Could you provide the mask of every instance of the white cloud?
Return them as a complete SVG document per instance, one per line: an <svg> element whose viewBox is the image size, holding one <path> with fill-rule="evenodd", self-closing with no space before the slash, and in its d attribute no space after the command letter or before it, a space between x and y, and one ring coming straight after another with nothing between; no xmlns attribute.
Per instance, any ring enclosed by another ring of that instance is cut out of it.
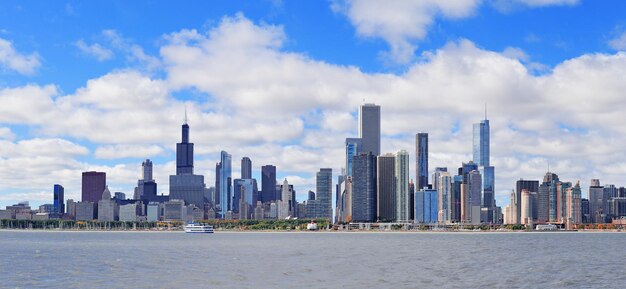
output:
<svg viewBox="0 0 626 289"><path fill-rule="evenodd" d="M417 47L415 42L424 38L427 34L429 28L433 23L436 17L455 18L462 18L470 16L479 5L481 0L440 1L435 0L409 1L345 0L332 2L333 11L344 13L355 27L358 35L364 37L382 38L391 46L388 56L396 63L405 64L410 62L414 57L414 53Z"/></svg>
<svg viewBox="0 0 626 289"><path fill-rule="evenodd" d="M529 8L537 8L551 6L573 6L578 4L581 0L494 0L490 2L492 6L501 12L506 13L513 11L517 9L528 7Z"/></svg>
<svg viewBox="0 0 626 289"><path fill-rule="evenodd" d="M0 140L13 140L15 137L15 135L10 128L6 127L0 127Z"/></svg>
<svg viewBox="0 0 626 289"><path fill-rule="evenodd" d="M161 146L155 145L144 146L138 145L109 145L103 146L97 148L95 152L95 157L102 159L115 159L133 157L141 156L142 157L151 157L161 155L165 153L165 150Z"/></svg>
<svg viewBox="0 0 626 289"><path fill-rule="evenodd" d="M626 51L626 32L625 32L608 42L609 46L615 50L622 51Z"/></svg>
<svg viewBox="0 0 626 289"><path fill-rule="evenodd" d="M17 72L24 75L33 75L37 69L41 64L39 55L36 53L32 53L27 55L21 53L17 51L13 45L13 43L5 39L0 38L0 66Z"/></svg>
<svg viewBox="0 0 626 289"><path fill-rule="evenodd" d="M107 29L102 31L102 35L106 38L113 47L125 53L128 60L132 62L136 62L140 64L144 67L149 71L155 70L161 66L160 61L155 57L149 55L145 53L142 47L134 43L130 40L125 38L119 33L115 30L111 29Z"/></svg>
<svg viewBox="0 0 626 289"><path fill-rule="evenodd" d="M104 47L97 43L95 43L90 45L86 44L82 39L75 42L74 45L83 53L90 56L95 57L99 61L105 61L111 59L114 55L113 51Z"/></svg>

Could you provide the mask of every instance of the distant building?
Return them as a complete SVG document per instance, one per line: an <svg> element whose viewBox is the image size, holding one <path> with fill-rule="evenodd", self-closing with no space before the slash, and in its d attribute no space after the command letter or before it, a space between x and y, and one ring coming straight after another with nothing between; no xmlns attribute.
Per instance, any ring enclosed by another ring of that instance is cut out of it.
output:
<svg viewBox="0 0 626 289"><path fill-rule="evenodd" d="M597 179L593 179L589 188L588 194L589 198L589 202L590 218L592 223L605 223L605 218L607 203L607 197L605 193L604 187L600 185L600 181Z"/></svg>
<svg viewBox="0 0 626 289"><path fill-rule="evenodd" d="M277 205L278 213L278 219L284 219L288 217L293 216L293 204L294 200L292 198L292 193L293 189L288 183L287 179L285 179L281 188L281 198L278 202L278 207Z"/></svg>
<svg viewBox="0 0 626 289"><path fill-rule="evenodd" d="M102 199L102 194L104 191L106 184L106 173L100 172L91 171L89 172L82 172L82 196L81 200L84 202L91 202L96 203Z"/></svg>
<svg viewBox="0 0 626 289"><path fill-rule="evenodd" d="M316 188L317 192L316 196L316 200L318 204L316 214L318 218L325 218L332 222L332 190L333 186L332 177L332 168L321 168L316 175Z"/></svg>
<svg viewBox="0 0 626 289"><path fill-rule="evenodd" d="M107 186L102 195L102 199L98 202L97 206L98 210L97 213L98 221L115 221L119 220L119 205L111 198L111 194Z"/></svg>
<svg viewBox="0 0 626 289"><path fill-rule="evenodd" d="M381 130L381 111L380 106L373 104L364 104L360 106L359 113L359 137L362 141L361 153L366 154L371 152L374 156L380 155L380 148L381 144L380 140Z"/></svg>
<svg viewBox="0 0 626 289"><path fill-rule="evenodd" d="M224 218L224 214L228 211L233 210L232 189L232 156L225 151L221 151L220 156L220 162L216 166L216 190L219 200L217 206L221 216Z"/></svg>
<svg viewBox="0 0 626 289"><path fill-rule="evenodd" d="M530 193L527 189L523 189L521 193L521 216L520 223L524 225L531 226L533 225L533 216L532 218L533 205L531 191Z"/></svg>
<svg viewBox="0 0 626 289"><path fill-rule="evenodd" d="M539 180L527 180L521 179L516 182L515 198L516 210L515 208L516 215L514 219L515 224L521 224L521 192L525 189L532 193L538 193L539 185ZM536 214L533 214L533 218L537 218Z"/></svg>
<svg viewBox="0 0 626 289"><path fill-rule="evenodd" d="M64 214L65 213L64 192L64 187L58 184L55 184L53 190L53 204L54 208L53 208L52 212L58 214L59 216Z"/></svg>
<svg viewBox="0 0 626 289"><path fill-rule="evenodd" d="M379 221L384 222L390 222L396 220L396 184L395 173L396 159L394 154L389 153L377 157L377 214Z"/></svg>
<svg viewBox="0 0 626 289"><path fill-rule="evenodd" d="M354 156L360 155L362 150L362 139L360 138L346 138L345 142L346 172L346 176L348 176L352 177L353 173L353 160Z"/></svg>
<svg viewBox="0 0 626 289"><path fill-rule="evenodd" d="M191 132L185 116L185 121L182 127L182 138L181 143L177 143L176 148L176 175L170 175L169 184L169 198L171 199L182 200L188 204L193 204L202 209L206 200L204 199L206 186L204 182L204 176L200 175L195 175L193 171L194 163L194 144L190 142L189 132ZM156 191L156 183L154 188ZM183 220L186 218L180 218ZM149 193L151 196L152 192Z"/></svg>
<svg viewBox="0 0 626 289"><path fill-rule="evenodd" d="M416 136L416 187L418 191L429 185L428 176L429 172L428 167L428 133L417 133Z"/></svg>
<svg viewBox="0 0 626 289"><path fill-rule="evenodd" d="M352 222L374 222L376 218L376 159L374 155L371 153L358 155L353 158L352 196Z"/></svg>
<svg viewBox="0 0 626 289"><path fill-rule="evenodd" d="M137 215L138 208L138 204L134 203L128 203L130 204L120 205L119 208L119 221L137 221L137 219L138 213Z"/></svg>
<svg viewBox="0 0 626 289"><path fill-rule="evenodd" d="M171 199L163 204L163 217L164 221L182 221L186 220L187 216L187 212L185 204L183 200Z"/></svg>
<svg viewBox="0 0 626 289"><path fill-rule="evenodd" d="M155 222L160 220L161 216L161 204L155 202L151 202L147 204L146 213L146 218L148 222Z"/></svg>
<svg viewBox="0 0 626 289"><path fill-rule="evenodd" d="M415 192L415 218L414 222L417 223L433 224L438 222L438 194L436 190L424 188L420 190Z"/></svg>
<svg viewBox="0 0 626 289"><path fill-rule="evenodd" d="M566 195L567 200L566 205L567 211L566 216L567 214L566 223L569 224L582 224L582 217L581 204L582 194L579 181L575 186L567 189L567 197Z"/></svg>
<svg viewBox="0 0 626 289"><path fill-rule="evenodd" d="M252 164L251 159L247 157L243 157L241 161L241 179L252 179Z"/></svg>
<svg viewBox="0 0 626 289"><path fill-rule="evenodd" d="M97 205L93 202L78 202L75 206L76 210L75 217L74 219L78 221L91 221L95 219L96 219L95 212L95 205Z"/></svg>
<svg viewBox="0 0 626 289"><path fill-rule="evenodd" d="M452 210L453 204L451 196L453 192L452 187L453 183L452 181L452 177L447 171L443 171L438 174L437 187L435 187L438 194L438 218L437 218L440 223L452 223Z"/></svg>
<svg viewBox="0 0 626 289"><path fill-rule="evenodd" d="M410 209L409 200L409 192L408 188L409 180L409 156L407 151L401 150L396 154L395 163L395 178L396 182L395 189L396 189L395 196L396 197L395 202L396 207L395 209L397 222L408 222L410 218L409 207Z"/></svg>
<svg viewBox="0 0 626 289"><path fill-rule="evenodd" d="M276 167L272 165L266 165L262 166L261 173L262 173L261 182L262 191L261 196L261 201L264 203L268 203L277 200L276 191Z"/></svg>

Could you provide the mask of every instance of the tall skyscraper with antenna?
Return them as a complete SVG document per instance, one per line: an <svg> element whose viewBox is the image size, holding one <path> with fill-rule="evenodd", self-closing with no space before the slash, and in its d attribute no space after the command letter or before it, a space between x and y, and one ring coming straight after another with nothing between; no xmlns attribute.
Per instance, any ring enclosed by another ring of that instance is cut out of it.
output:
<svg viewBox="0 0 626 289"><path fill-rule="evenodd" d="M495 168L490 165L490 126L489 121L487 118L487 107L485 104L485 119L473 125L473 162L477 164L482 177L482 207L486 209L485 217L481 222L494 223L495 193Z"/></svg>

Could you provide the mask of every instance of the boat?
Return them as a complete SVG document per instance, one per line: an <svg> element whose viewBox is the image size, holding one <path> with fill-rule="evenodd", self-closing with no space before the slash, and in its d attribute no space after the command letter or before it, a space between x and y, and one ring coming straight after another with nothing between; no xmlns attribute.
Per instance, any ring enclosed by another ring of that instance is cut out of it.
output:
<svg viewBox="0 0 626 289"><path fill-rule="evenodd" d="M311 222L307 224L307 230L317 230L317 224L313 221L311 221Z"/></svg>
<svg viewBox="0 0 626 289"><path fill-rule="evenodd" d="M186 225L185 224L184 229L185 233L214 233L213 227L210 225L203 225L196 223L190 223Z"/></svg>

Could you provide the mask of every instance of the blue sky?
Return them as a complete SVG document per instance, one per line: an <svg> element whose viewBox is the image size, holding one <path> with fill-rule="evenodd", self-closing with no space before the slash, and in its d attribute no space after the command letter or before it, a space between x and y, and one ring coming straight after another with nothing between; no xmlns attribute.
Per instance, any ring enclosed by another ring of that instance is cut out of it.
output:
<svg viewBox="0 0 626 289"><path fill-rule="evenodd" d="M286 177L295 184L300 199L313 187L316 168L332 167L336 174L342 166L343 138L356 136L356 109L363 99L383 105L383 151L414 150L412 138L417 131L431 132L431 168L448 165L452 170L471 158L471 123L480 121L483 103L489 103L493 134L492 145L499 205L508 203L507 193L518 178L540 179L550 165L563 179L584 184L593 177L622 186L626 157L619 146L626 137L620 112L623 101L626 39L626 5L625 1L521 0L403 1L391 1L379 8L381 1L188 1L184 4L160 1L3 1L0 5L0 107L0 160L0 207L25 199L37 204L50 201L53 183L65 184L69 197L79 198L81 170L107 170L111 188L130 193L139 175L141 159L154 159L159 190L167 193L167 175L173 172L174 143L178 141L183 108L189 107L192 139L197 145L196 172L205 175L207 185L213 185L214 165L222 149L233 153L234 166L245 155L251 157L257 175L261 164L277 164L280 178Z"/></svg>

